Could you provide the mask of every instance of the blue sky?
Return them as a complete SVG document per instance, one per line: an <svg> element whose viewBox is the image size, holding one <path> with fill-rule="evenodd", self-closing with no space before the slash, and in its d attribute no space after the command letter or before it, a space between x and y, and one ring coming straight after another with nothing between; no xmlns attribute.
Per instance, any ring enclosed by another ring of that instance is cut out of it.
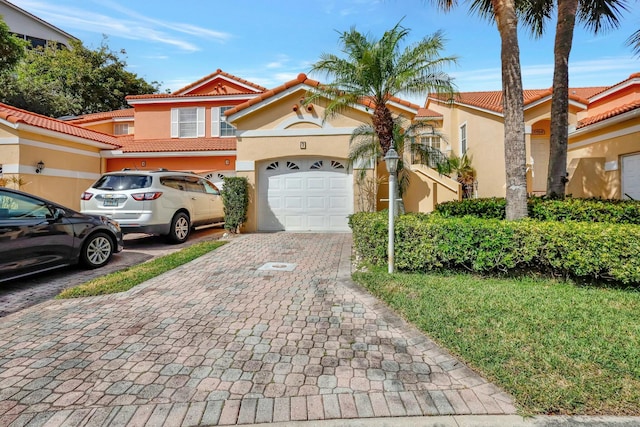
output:
<svg viewBox="0 0 640 427"><path fill-rule="evenodd" d="M301 72L308 73L312 64L324 53L339 53L338 34L355 26L360 32L378 36L401 20L403 25L411 30L409 41L416 41L439 30L443 31L447 40L442 56L458 56L458 65L446 71L454 77L459 91L499 90L501 86L500 57L500 39L495 25L468 13L464 1L455 12L446 13L439 11L426 0L327 0L311 1L277 0L128 0L9 0L20 7L81 39L87 47L97 48L106 34L111 50L126 50L128 69L149 81L159 81L164 89L176 90L219 69L267 87L274 87L294 78ZM627 78L631 73L640 72L640 60L624 42L640 25L640 10L634 0L630 0L632 11L626 13L620 29L595 36L580 27L576 30L570 64L570 85L574 87L611 85ZM524 86L527 90L551 87L553 68L553 23L546 37L533 40L526 31L519 35ZM311 76L322 81L325 76Z"/></svg>

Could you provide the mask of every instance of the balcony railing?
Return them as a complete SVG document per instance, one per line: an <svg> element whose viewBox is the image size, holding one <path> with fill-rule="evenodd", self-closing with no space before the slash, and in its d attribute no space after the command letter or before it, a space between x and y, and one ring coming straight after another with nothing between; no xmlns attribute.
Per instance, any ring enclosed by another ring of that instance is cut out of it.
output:
<svg viewBox="0 0 640 427"><path fill-rule="evenodd" d="M434 169L438 169L438 165L446 165L448 162L448 158L446 154L435 148L428 146L423 146L424 152L413 152L411 158L412 164L422 164Z"/></svg>

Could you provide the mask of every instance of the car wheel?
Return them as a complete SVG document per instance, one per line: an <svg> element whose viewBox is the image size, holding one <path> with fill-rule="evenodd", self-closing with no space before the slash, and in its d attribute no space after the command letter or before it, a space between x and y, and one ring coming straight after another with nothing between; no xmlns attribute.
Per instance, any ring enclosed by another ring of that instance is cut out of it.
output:
<svg viewBox="0 0 640 427"><path fill-rule="evenodd" d="M191 227L190 221L188 216L184 212L179 212L172 218L170 230L168 237L169 241L173 243L182 243L186 241L190 233Z"/></svg>
<svg viewBox="0 0 640 427"><path fill-rule="evenodd" d="M97 233L90 236L85 243L80 254L82 263L89 268L96 268L104 266L110 259L114 250L114 244L110 237L104 233Z"/></svg>

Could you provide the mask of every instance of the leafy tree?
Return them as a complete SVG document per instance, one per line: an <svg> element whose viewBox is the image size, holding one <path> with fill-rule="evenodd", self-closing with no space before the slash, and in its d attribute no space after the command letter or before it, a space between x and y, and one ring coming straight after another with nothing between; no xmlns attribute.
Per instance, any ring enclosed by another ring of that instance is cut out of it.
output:
<svg viewBox="0 0 640 427"><path fill-rule="evenodd" d="M524 128L524 105L518 37L518 20L516 0L470 0L470 10L478 12L481 16L493 20L497 25L501 40L502 93L503 97L506 188L506 220L515 220L527 217L526 152L526 146ZM434 0L441 8L448 10L457 5L456 0Z"/></svg>
<svg viewBox="0 0 640 427"><path fill-rule="evenodd" d="M10 71L23 56L25 51L26 42L18 38L11 33L9 28L0 15L0 73Z"/></svg>
<svg viewBox="0 0 640 427"><path fill-rule="evenodd" d="M2 84L6 89L2 95L3 102L38 113L54 117L84 114L119 109L128 106L125 97L129 95L156 93L159 87L157 82L150 83L125 69L127 63L120 57L127 52L123 50L117 53L109 49L105 39L97 50L90 50L78 41L72 41L71 49L58 49L55 45L49 44L44 48L39 48L26 51L25 56L12 73L3 77Z"/></svg>
<svg viewBox="0 0 640 427"><path fill-rule="evenodd" d="M410 30L397 23L391 30L386 31L380 39L361 34L354 28L340 34L341 50L345 57L323 53L320 60L313 65L312 71L323 73L334 80L330 83L319 87L306 101L310 102L320 97L329 99L325 112L325 118L330 117L351 107L365 102L373 107L372 125L383 155L394 145L394 118L388 106L393 97L404 95L413 95L426 96L428 92L454 93L454 86L452 80L443 70L445 66L455 63L456 57L440 57L444 44L443 34L438 32L402 49Z"/></svg>
<svg viewBox="0 0 640 427"><path fill-rule="evenodd" d="M567 167L569 84L569 58L572 45L574 30L577 21L596 34L606 27L615 28L619 26L619 20L622 11L627 9L625 0L556 0L544 0L540 1L526 0L520 0L520 13L526 26L528 26L536 37L543 36L546 22L551 20L554 7L556 11L556 29L554 45L554 60L553 91L551 113L550 153L547 183L547 196L554 198L564 198L565 194Z"/></svg>

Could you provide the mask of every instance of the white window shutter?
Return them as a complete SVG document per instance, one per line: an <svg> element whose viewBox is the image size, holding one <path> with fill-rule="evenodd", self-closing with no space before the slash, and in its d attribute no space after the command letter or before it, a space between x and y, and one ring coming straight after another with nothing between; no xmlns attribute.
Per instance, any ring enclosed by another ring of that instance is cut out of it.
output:
<svg viewBox="0 0 640 427"><path fill-rule="evenodd" d="M197 110L197 137L204 137L205 135L205 108L203 107L198 107Z"/></svg>
<svg viewBox="0 0 640 427"><path fill-rule="evenodd" d="M171 138L178 138L179 136L179 112L177 108L172 108L171 111Z"/></svg>
<svg viewBox="0 0 640 427"><path fill-rule="evenodd" d="M214 137L219 137L220 135L220 107L212 107L211 110L211 136Z"/></svg>

